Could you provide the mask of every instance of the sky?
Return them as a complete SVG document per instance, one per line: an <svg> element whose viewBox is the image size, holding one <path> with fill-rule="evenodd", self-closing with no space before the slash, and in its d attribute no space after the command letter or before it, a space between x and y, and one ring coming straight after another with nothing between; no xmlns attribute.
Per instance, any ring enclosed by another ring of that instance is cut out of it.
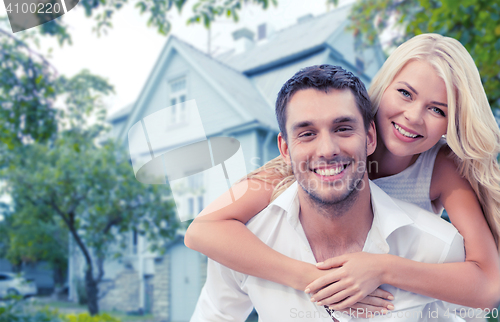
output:
<svg viewBox="0 0 500 322"><path fill-rule="evenodd" d="M108 107L108 116L136 100L168 38L160 34L153 28L147 26L147 15L140 15L139 10L134 7L135 0L131 0L129 4L116 13L112 20L113 28L108 30L107 34L99 37L92 30L95 25L93 18L86 17L82 8L78 6L62 17L70 27L73 45L66 45L61 48L54 39L42 39L40 52L44 54L52 47L52 53L49 61L55 66L59 73L70 77L83 69L88 69L93 73L107 79L115 87L115 94L105 100ZM233 44L231 32L245 26L255 31L258 25L265 22L272 25L276 31L296 23L297 18L310 13L318 16L334 6L327 8L326 0L278 0L278 7L270 6L265 12L261 7L254 5L244 5L238 24L226 18L220 19L212 25L212 52L219 54L232 48ZM184 40L203 51L207 51L207 41L208 31L201 25L187 25L186 22L192 13L192 7L196 0L189 0L180 15L174 7L167 15L172 23L171 33ZM354 2L352 0L340 0L339 6ZM0 15L5 15L5 7L0 5Z"/></svg>

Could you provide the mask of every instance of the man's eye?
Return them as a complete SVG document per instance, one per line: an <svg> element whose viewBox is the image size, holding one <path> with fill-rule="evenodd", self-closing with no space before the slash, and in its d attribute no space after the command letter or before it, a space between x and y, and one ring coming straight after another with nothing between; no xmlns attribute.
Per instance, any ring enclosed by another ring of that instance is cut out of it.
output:
<svg viewBox="0 0 500 322"><path fill-rule="evenodd" d="M339 127L341 128L337 128L336 131L339 132L345 132L351 130L351 128L349 127Z"/></svg>
<svg viewBox="0 0 500 322"><path fill-rule="evenodd" d="M399 92L404 96L408 98L411 98L411 93L404 89L398 89Z"/></svg>
<svg viewBox="0 0 500 322"><path fill-rule="evenodd" d="M304 132L306 133L302 133L298 136L302 138L303 137L310 137L314 134L310 132Z"/></svg>

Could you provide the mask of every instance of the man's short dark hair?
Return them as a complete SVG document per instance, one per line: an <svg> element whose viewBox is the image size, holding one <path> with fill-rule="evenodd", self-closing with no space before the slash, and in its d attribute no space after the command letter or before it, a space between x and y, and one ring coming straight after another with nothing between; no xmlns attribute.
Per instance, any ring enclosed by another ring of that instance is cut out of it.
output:
<svg viewBox="0 0 500 322"><path fill-rule="evenodd" d="M364 85L358 77L339 66L336 66L324 64L307 67L299 71L284 84L278 94L276 102L276 115L281 133L285 140L287 140L286 125L286 111L288 103L292 96L298 91L311 88L327 92L331 89L350 89L354 96L358 107L362 115L365 128L367 131L374 117L372 112L371 103L366 89Z"/></svg>

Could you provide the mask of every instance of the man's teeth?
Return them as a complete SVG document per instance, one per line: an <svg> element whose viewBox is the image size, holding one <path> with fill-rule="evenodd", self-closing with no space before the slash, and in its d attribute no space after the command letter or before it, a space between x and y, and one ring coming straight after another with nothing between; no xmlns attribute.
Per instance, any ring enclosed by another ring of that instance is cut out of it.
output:
<svg viewBox="0 0 500 322"><path fill-rule="evenodd" d="M419 135L412 134L406 131L399 126L397 124L393 123L395 128L404 136L411 138L415 138Z"/></svg>
<svg viewBox="0 0 500 322"><path fill-rule="evenodd" d="M336 175L340 173L344 170L344 167L338 167L340 168L330 169L317 169L316 172L317 173L323 176L332 176Z"/></svg>

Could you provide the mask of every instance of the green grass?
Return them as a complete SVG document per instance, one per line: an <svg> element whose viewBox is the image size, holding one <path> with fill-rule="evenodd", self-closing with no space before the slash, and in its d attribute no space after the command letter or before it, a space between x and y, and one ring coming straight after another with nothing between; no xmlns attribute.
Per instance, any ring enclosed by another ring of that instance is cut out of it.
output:
<svg viewBox="0 0 500 322"><path fill-rule="evenodd" d="M126 313L118 312L103 312L101 313L106 313L113 317L118 319L122 321L123 322L154 322L155 320L153 316L149 314L141 316L135 316L127 315Z"/></svg>
<svg viewBox="0 0 500 322"><path fill-rule="evenodd" d="M87 306L76 303L65 301L60 301L51 299L51 298L38 297L30 300L31 304L35 309L39 308L48 307L52 309L57 309L59 313L68 314L77 314L87 312ZM124 312L112 311L100 311L100 313L106 313L111 316L118 319L123 322L154 322L154 317L150 314L139 316L128 315Z"/></svg>

